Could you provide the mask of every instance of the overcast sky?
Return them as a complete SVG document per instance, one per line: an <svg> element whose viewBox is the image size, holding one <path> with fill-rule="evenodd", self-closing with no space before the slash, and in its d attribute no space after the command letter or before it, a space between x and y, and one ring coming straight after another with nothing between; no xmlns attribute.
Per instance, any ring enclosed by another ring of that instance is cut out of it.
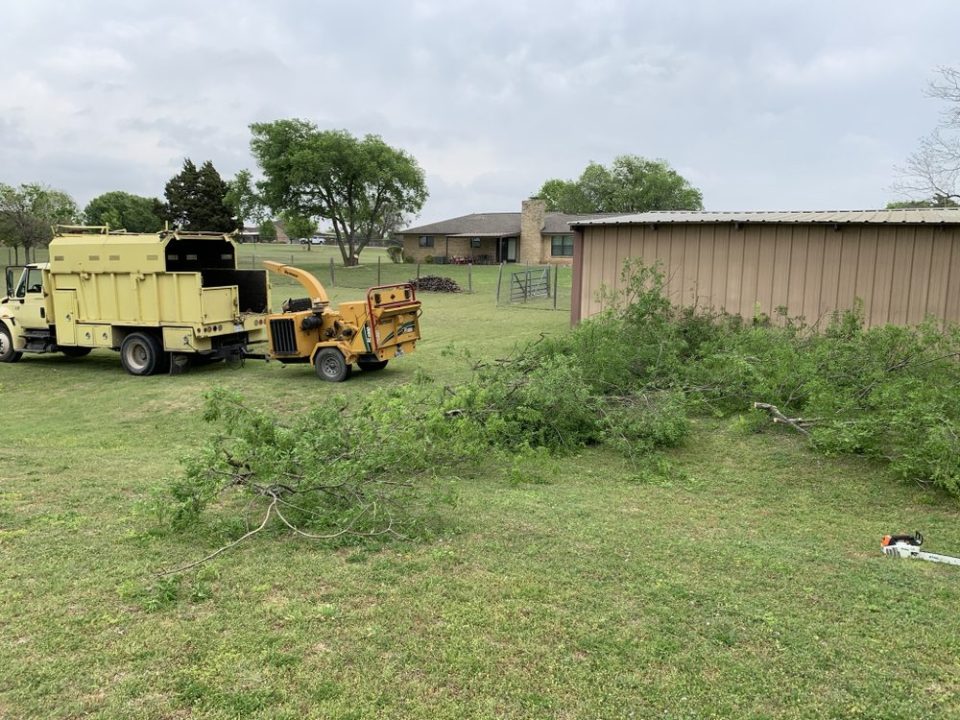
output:
<svg viewBox="0 0 960 720"><path fill-rule="evenodd" d="M257 169L249 151L249 123L296 117L359 134L374 133L414 154L426 172L430 196L418 223L481 211L513 211L549 177L574 178L590 160L606 163L623 152L665 159L703 191L707 210L872 208L888 202L898 166L936 123L942 106L923 95L937 65L960 65L960 4L954 0L846 1L711 0L550 2L425 0L419 2L195 1L4 2L0 6L0 183L42 182L67 191L82 205L101 192L120 190L157 197L185 159L211 160L225 178L244 168Z"/></svg>

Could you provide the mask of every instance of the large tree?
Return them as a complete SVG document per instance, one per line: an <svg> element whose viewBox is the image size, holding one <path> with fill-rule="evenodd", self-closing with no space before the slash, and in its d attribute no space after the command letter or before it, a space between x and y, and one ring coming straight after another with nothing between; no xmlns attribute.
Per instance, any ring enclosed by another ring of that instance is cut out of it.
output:
<svg viewBox="0 0 960 720"><path fill-rule="evenodd" d="M53 225L75 223L78 213L77 204L67 193L35 183L22 184L16 187L0 183L0 243L13 248L15 261L19 263L19 249L24 248L24 260L29 262L36 247L48 244L53 236Z"/></svg>
<svg viewBox="0 0 960 720"><path fill-rule="evenodd" d="M112 228L125 229L131 232L157 232L163 228L164 207L159 199L139 196L121 191L113 191L100 195L89 202L84 211L85 222L91 225L108 225Z"/></svg>
<svg viewBox="0 0 960 720"><path fill-rule="evenodd" d="M238 228L238 222L227 200L228 186L214 167L211 161L206 161L198 169L188 157L181 171L167 182L165 189L167 219L183 230L231 232Z"/></svg>
<svg viewBox="0 0 960 720"><path fill-rule="evenodd" d="M699 210L703 208L702 193L662 160L650 160L634 155L620 155L608 167L592 161L577 180L550 179L545 182L536 196L546 200L548 210L572 213L620 212L625 213L659 210Z"/></svg>
<svg viewBox="0 0 960 720"><path fill-rule="evenodd" d="M263 200L257 191L249 170L241 170L234 178L227 183L228 188L225 198L226 203L231 209L235 218L244 226L248 223L259 226L269 219Z"/></svg>
<svg viewBox="0 0 960 720"><path fill-rule="evenodd" d="M310 218L305 217L287 212L283 214L281 218L284 231L290 240L297 239L305 239L309 240L317 232L318 226L316 221ZM310 249L309 241L306 248Z"/></svg>
<svg viewBox="0 0 960 720"><path fill-rule="evenodd" d="M904 167L898 169L900 180L895 186L896 190L908 196L929 199L940 207L947 206L946 201L960 200L960 69L949 67L939 67L937 78L931 82L927 89L927 95L947 102L941 123L926 137L921 140L919 149L909 157Z"/></svg>
<svg viewBox="0 0 960 720"><path fill-rule="evenodd" d="M411 155L388 145L377 135L368 135L360 139L343 130L322 131L307 120L290 119L252 125L252 150L266 178L259 185L265 201L275 211L308 218L326 219L332 223L345 265L356 265L360 253L370 240L380 234L389 217L419 212L428 195L423 171Z"/></svg>

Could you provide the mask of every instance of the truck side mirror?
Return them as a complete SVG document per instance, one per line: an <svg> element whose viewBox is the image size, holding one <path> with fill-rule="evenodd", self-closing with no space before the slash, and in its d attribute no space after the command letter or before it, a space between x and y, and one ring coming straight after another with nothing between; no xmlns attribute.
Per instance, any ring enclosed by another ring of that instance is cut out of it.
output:
<svg viewBox="0 0 960 720"><path fill-rule="evenodd" d="M7 267L5 275L6 279L6 290L5 295L8 297L12 297L14 292L14 267Z"/></svg>

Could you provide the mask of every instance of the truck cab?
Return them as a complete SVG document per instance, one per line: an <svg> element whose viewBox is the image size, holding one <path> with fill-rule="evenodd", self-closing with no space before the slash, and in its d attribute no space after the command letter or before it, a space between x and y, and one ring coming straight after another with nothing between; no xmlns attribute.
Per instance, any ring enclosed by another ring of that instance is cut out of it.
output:
<svg viewBox="0 0 960 720"><path fill-rule="evenodd" d="M6 295L0 301L0 361L15 361L28 346L37 350L50 352L56 350L56 340L50 321L52 309L45 275L48 271L48 265L35 263L24 266L8 266L5 273Z"/></svg>

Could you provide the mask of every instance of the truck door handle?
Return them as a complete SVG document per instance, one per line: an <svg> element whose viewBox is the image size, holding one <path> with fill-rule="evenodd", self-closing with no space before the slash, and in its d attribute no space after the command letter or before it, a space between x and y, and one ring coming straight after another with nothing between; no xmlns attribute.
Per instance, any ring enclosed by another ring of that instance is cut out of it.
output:
<svg viewBox="0 0 960 720"><path fill-rule="evenodd" d="M40 316L41 318L45 318L45 308L41 307L40 310Z"/></svg>

